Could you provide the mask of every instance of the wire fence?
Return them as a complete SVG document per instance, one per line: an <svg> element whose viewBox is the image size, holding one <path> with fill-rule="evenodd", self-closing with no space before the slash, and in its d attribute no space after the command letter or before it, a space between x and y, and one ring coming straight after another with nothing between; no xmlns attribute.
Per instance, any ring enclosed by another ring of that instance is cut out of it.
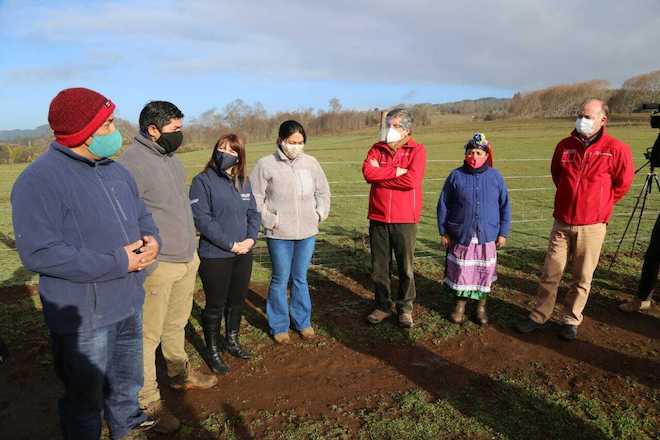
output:
<svg viewBox="0 0 660 440"><path fill-rule="evenodd" d="M362 261L369 256L368 223L366 216L369 185L362 180L331 180L333 207L330 220L323 224L317 239L317 246L312 263L319 266L343 264L356 260ZM515 182L530 180L530 186L518 184L509 189L516 215L512 220L512 229L508 245L513 249L520 248L539 251L546 250L548 237L553 221L552 215L553 201L548 192L554 192L555 188L550 180L547 185L537 185L540 181L551 179L551 174L505 174L505 180ZM635 190L642 187L643 183L635 183L626 197L621 201L612 217L604 248L609 249L618 244L626 245L635 241L642 245L648 241L648 232L658 213L657 209L651 209L647 206L643 216L636 215L626 237L622 237L625 222L631 217L634 204L640 196ZM426 243L418 246L415 256L416 260L424 261L443 258L444 252L440 249L439 238L435 232L435 246L429 245L428 233L435 229L435 214L426 207L420 229L425 229ZM270 261L264 240L259 240L254 250L255 262L263 268L270 269ZM4 231L4 239L0 240L0 254L17 252L10 231ZM497 163L518 162L549 162L550 158L501 158ZM320 161L322 166L349 165L361 165L363 161ZM424 190L425 199L436 200L440 189ZM342 223L344 216L354 217L364 213L363 222L351 219L349 226ZM456 163L456 159L431 159L428 163ZM425 183L445 181L445 177L426 177ZM11 206L0 206L0 212L6 213L5 217L11 217ZM637 222L643 223L644 227L638 236L634 235ZM363 191L358 193L349 186L362 185ZM186 168L202 169L199 165L186 165ZM360 200L363 206L358 206L353 200ZM540 194L539 198L530 197L535 193ZM0 168L0 172L7 171L17 172ZM355 171L359 173L360 166L356 166ZM527 214L533 214L529 219ZM506 255L506 249L501 252Z"/></svg>

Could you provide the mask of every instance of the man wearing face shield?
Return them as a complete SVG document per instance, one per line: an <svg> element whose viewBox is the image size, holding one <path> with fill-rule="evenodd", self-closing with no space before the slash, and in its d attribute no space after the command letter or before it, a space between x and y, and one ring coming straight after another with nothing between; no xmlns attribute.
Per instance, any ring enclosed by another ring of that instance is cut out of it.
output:
<svg viewBox="0 0 660 440"><path fill-rule="evenodd" d="M565 300L565 306L561 320L562 325L560 335L563 339L572 340L577 337L577 330L583 319L582 312L587 302L594 270L597 265L606 232L606 227L614 206L629 190L634 176L632 156L628 146L607 133L608 107L602 100L588 99L582 104L574 132L557 145L552 159L551 172L556 189L553 215L555 219L550 235L548 248L542 273L540 277L536 303L527 319L518 323L517 328L521 333L529 333L543 326L551 317L555 305L558 287L567 261L571 259L573 280Z"/></svg>
<svg viewBox="0 0 660 440"><path fill-rule="evenodd" d="M160 344L166 363L171 387L178 390L207 389L217 384L217 377L192 369L185 351L185 327L191 314L196 278L199 262L196 250L196 233L190 205L184 167L174 153L183 142L182 124L184 115L174 104L164 101L152 101L143 108L139 117L140 131L119 160L131 172L137 183L140 195L151 212L160 230L163 243L156 267L145 280L144 329L144 386L140 393L140 404L146 413L159 420L157 431L163 433L175 431L180 425L178 419L163 406L156 378L155 356L156 350Z"/></svg>
<svg viewBox="0 0 660 440"><path fill-rule="evenodd" d="M426 161L426 153L424 145L416 142L412 137L413 117L406 109L398 108L389 112L386 116L388 128L386 139L373 145L368 152L362 168L364 178L371 185L368 217L370 221L369 228L372 263L372 276L375 286L375 308L367 318L370 323L377 324L391 316L395 305L400 327L409 328L413 325L412 310L416 293L414 281L414 254L417 226L421 216L423 193L422 187ZM390 268L392 252L394 252L399 276L399 286L397 298L392 301Z"/></svg>

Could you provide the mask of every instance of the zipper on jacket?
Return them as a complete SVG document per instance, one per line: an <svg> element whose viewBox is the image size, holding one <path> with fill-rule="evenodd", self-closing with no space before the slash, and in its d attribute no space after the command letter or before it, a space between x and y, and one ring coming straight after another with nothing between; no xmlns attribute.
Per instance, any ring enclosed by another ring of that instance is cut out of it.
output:
<svg viewBox="0 0 660 440"><path fill-rule="evenodd" d="M99 174L98 168L95 167L95 174L105 194L113 209L114 214L119 222L121 229L127 244L131 242L129 238L122 219L117 211L117 208L113 202L112 198L109 193L104 183Z"/></svg>
<svg viewBox="0 0 660 440"><path fill-rule="evenodd" d="M125 221L128 222L128 218L125 213L119 200L116 194L116 191L114 187L112 187L112 193L118 208Z"/></svg>

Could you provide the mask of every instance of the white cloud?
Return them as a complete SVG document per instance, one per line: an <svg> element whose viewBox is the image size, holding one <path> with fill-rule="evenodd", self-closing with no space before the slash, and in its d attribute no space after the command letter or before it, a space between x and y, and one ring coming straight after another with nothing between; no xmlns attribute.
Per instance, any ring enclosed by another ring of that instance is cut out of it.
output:
<svg viewBox="0 0 660 440"><path fill-rule="evenodd" d="M128 59L142 58L154 70L185 76L223 71L256 77L334 80L377 83L408 83L477 85L514 89L530 89L550 84L593 79L608 79L616 84L627 77L658 68L657 43L660 39L660 2L653 0L578 2L564 0L440 1L435 0L314 2L310 1L267 2L255 0L237 2L204 0L175 2L142 0L135 2L71 2L39 3L7 2L0 9L2 32L39 44L65 44L102 51L104 47L125 51Z"/></svg>

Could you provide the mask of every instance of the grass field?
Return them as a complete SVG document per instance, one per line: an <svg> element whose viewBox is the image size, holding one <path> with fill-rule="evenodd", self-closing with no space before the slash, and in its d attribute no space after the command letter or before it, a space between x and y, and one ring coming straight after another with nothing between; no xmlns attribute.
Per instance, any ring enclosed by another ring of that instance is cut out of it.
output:
<svg viewBox="0 0 660 440"><path fill-rule="evenodd" d="M606 257L598 267L578 340L568 344L556 338L556 325L524 337L510 330L513 322L523 316L533 297L550 227L554 190L548 169L554 145L572 128L572 120L476 121L446 115L414 135L428 150L423 214L417 240L415 328L403 332L393 321L370 327L363 320L372 306L366 212L368 189L361 176L361 162L375 135L365 132L308 139L306 151L319 159L331 183L332 205L330 218L323 224L309 278L314 307L313 323L320 337L308 343L294 336L289 346L275 346L267 333L264 301L270 265L263 241L258 242L257 259L242 328L243 341L256 355L248 362L227 359L233 371L219 378L219 387L207 392L179 395L163 389L165 402L184 424L179 432L158 439L435 439L660 439L660 394L658 390L660 349L657 306L649 314L623 315L615 306L636 288L643 251L659 208L657 191L650 194L636 252L621 257L611 270ZM444 251L440 250L435 217L436 201L446 175L462 162L462 146L475 130L482 130L495 145L495 164L509 185L514 219L507 247L498 253L498 278L488 305L491 325L482 328L473 323L457 326L447 319L453 300L440 292ZM58 438L55 400L61 390L52 372L52 358L35 288L4 288L5 298L0 298L0 333L15 354L0 382L0 438ZM13 247L9 201L10 186L23 167L0 166L0 282L4 285L34 283L36 278L22 269ZM631 145L637 167L644 163L642 153L657 136L644 119L632 123L614 120L609 131ZM605 255L613 253L645 176L645 170L636 177L633 189L616 209L608 230ZM200 315L205 299L198 290L187 336L192 365L203 367ZM204 166L210 151L180 154L190 179ZM274 150L273 143L248 145L249 164ZM630 240L622 248L629 252Z"/></svg>
<svg viewBox="0 0 660 440"><path fill-rule="evenodd" d="M414 136L427 146L428 160L424 188L424 210L418 233L417 254L421 260L439 261L440 255L435 216L435 205L445 177L454 168L460 165L462 158L462 146L475 130L482 130L495 145L495 165L505 177L509 187L513 213L512 233L509 239L508 250L523 249L544 250L552 220L551 214L554 189L549 173L550 158L556 142L571 130L572 120L532 120L474 121L458 116L441 116L431 127L420 129ZM373 131L335 136L326 136L308 139L306 152L316 157L321 163L331 184L332 206L330 217L322 226L314 262L319 264L348 262L352 249L363 246L367 231L366 217L369 187L363 180L361 173L361 161L374 139ZM35 281L34 277L23 270L14 250L9 197L12 184L25 165L2 165L0 169L0 285L18 284ZM642 152L654 141L656 133L648 127L647 121L638 119L632 124L614 119L609 131L631 145L636 165L640 166L643 162ZM637 176L633 187L622 203L617 206L608 230L605 251L611 251L616 246L645 176L645 170ZM201 169L208 158L209 150L179 154L186 168L189 181ZM652 194L648 201L647 213L642 220L639 235L643 245L647 239L659 206L659 194ZM274 149L273 143L248 145L248 157L250 165ZM264 281L268 276L268 259L261 242L255 279ZM635 235L632 229L625 237L629 240ZM632 243L627 241L623 249L629 249Z"/></svg>

